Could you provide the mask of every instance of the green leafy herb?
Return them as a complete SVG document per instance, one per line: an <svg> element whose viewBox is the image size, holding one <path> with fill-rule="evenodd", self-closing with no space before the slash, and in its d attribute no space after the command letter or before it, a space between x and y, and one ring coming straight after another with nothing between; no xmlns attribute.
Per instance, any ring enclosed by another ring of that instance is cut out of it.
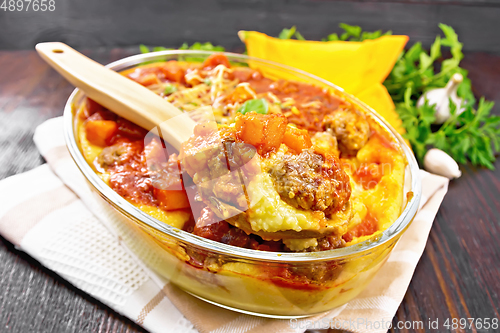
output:
<svg viewBox="0 0 500 333"><path fill-rule="evenodd" d="M369 39L373 39L378 38L384 35L390 35L392 34L391 30L384 33L380 30L373 32L363 32L361 27L357 26L349 25L344 23L340 23L340 27L344 32L340 34L340 36L336 33L331 34L321 40L324 41L361 41ZM298 32L295 26L294 26L289 29L283 29L280 33L278 37L280 39L291 39L295 37L298 40L305 40L303 36Z"/></svg>
<svg viewBox="0 0 500 333"><path fill-rule="evenodd" d="M196 50L205 51L224 52L225 48L221 46L217 45L213 45L212 43L208 42L203 43L195 42L194 44L190 46L186 43L184 43L178 48L181 50Z"/></svg>
<svg viewBox="0 0 500 333"><path fill-rule="evenodd" d="M169 84L165 86L164 93L165 95L169 95L177 91L178 89L175 85Z"/></svg>
<svg viewBox="0 0 500 333"><path fill-rule="evenodd" d="M494 102L488 102L481 98L476 111L471 104L467 104L464 113L457 114L455 104L450 102L451 117L441 126L433 132L431 126L435 118L435 106L429 106L427 102L421 107L416 107L414 101L411 100L411 86L406 91L403 103L398 104L397 110L407 131L405 136L410 142L418 158L421 162L429 147L435 147L446 152L460 163L466 163L468 159L472 164L484 166L493 170L493 162L495 161L494 150L500 151L500 117L490 115Z"/></svg>
<svg viewBox="0 0 500 333"><path fill-rule="evenodd" d="M140 48L140 52L143 53L149 53L150 51L148 47L142 44L138 47Z"/></svg>
<svg viewBox="0 0 500 333"><path fill-rule="evenodd" d="M455 31L449 26L440 23L440 27L444 34L444 38L437 36L429 51L423 50L421 43L416 43L407 51L401 54L391 73L384 83L396 105L396 109L407 132L405 136L410 142L420 162L429 148L435 147L446 152L458 162L463 164L469 161L473 164L483 166L492 169L495 160L494 151L500 151L500 117L489 115L494 103L485 101L483 97L475 109L476 101L471 86L471 81L467 77L467 71L459 66L463 57L462 46ZM435 119L436 110L434 105L425 104L417 108L418 98L425 92L431 89L444 87L454 73L460 73L465 78L458 88L457 94L464 99L465 112L458 114L454 103L450 102L451 117L440 127L431 126ZM441 50L443 46L449 48L452 57L442 60ZM436 71L439 66L440 70Z"/></svg>
<svg viewBox="0 0 500 333"><path fill-rule="evenodd" d="M399 57L389 76L384 82L384 84L396 103L404 101L404 94L409 86L412 88L412 98L417 99L424 91L434 88L444 87L454 73L461 73L464 79L458 90L458 95L466 100L471 104L475 103L474 96L469 88L471 85L470 81L467 77L468 72L464 69L460 68L459 64L463 57L462 48L462 43L459 42L457 35L452 28L444 24L439 25L445 36L444 38L437 36L431 47L429 52L424 51L420 42L415 43L408 51L402 53ZM440 66L439 72L436 71L437 60L441 58L441 46L449 47L452 57L439 62Z"/></svg>
<svg viewBox="0 0 500 333"><path fill-rule="evenodd" d="M298 40L305 40L305 38L297 31L295 26L293 26L289 29L286 29L286 28L281 31L278 37L280 39L291 39L294 37Z"/></svg>
<svg viewBox="0 0 500 333"><path fill-rule="evenodd" d="M156 46L158 47L153 47L152 51L155 52L163 51L168 50L170 49L160 46Z"/></svg>
<svg viewBox="0 0 500 333"><path fill-rule="evenodd" d="M379 38L384 35L390 35L392 34L391 30L384 33L380 30L373 32L363 32L361 27L357 26L349 25L344 23L340 23L339 27L345 31L339 36L337 33L330 34L321 41L360 41Z"/></svg>
<svg viewBox="0 0 500 333"><path fill-rule="evenodd" d="M260 114L267 114L268 112L268 105L267 101L263 98L259 99L254 99L246 101L238 110L239 113L244 114L254 111Z"/></svg>

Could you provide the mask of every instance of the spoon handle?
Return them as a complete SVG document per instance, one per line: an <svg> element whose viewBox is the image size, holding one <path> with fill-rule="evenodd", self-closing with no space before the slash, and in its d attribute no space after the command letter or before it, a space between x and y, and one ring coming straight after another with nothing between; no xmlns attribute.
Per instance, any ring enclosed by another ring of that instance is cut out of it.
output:
<svg viewBox="0 0 500 333"><path fill-rule="evenodd" d="M120 116L148 130L160 125L161 131L158 131L164 139L178 150L182 142L186 141L193 132L195 122L169 102L145 87L94 61L65 44L58 42L48 42L36 44L36 50L43 59L73 85L83 91L89 97Z"/></svg>

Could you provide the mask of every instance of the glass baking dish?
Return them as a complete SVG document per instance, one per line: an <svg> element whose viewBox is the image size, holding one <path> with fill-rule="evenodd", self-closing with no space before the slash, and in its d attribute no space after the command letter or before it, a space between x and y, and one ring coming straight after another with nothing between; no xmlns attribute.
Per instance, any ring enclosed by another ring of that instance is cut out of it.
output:
<svg viewBox="0 0 500 333"><path fill-rule="evenodd" d="M120 222L113 224L116 231L131 250L136 255L158 274L192 295L222 307L249 314L277 318L294 318L312 315L339 307L358 295L373 278L413 219L419 205L421 190L418 165L411 151L399 134L373 110L335 85L320 78L287 66L238 54L225 53L232 65L258 67L265 76L275 79L280 78L308 83L325 88L348 100L367 113L397 140L406 158L404 201L400 216L391 226L376 236L355 245L327 251L303 253L283 253L259 251L231 246L200 237L162 223L134 206L111 189L94 171L83 156L76 131L75 112L85 96L82 91L75 89L67 101L64 112L65 138L69 152L96 195L96 201L101 209L112 219ZM122 71L147 62L162 60L201 61L209 56L212 52L173 50L131 56L109 64L110 69ZM299 283L286 277L285 271L321 274L320 282L315 284ZM205 265L192 264L201 260Z"/></svg>

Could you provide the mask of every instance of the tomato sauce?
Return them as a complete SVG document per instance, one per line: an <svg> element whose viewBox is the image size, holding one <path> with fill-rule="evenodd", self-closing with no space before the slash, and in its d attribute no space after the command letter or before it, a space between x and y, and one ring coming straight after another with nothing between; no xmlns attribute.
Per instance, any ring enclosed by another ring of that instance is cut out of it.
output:
<svg viewBox="0 0 500 333"><path fill-rule="evenodd" d="M347 233L343 235L343 239L347 242L351 242L355 238L370 235L374 233L378 230L378 220L369 213L368 213L362 222L352 229L347 232Z"/></svg>
<svg viewBox="0 0 500 333"><path fill-rule="evenodd" d="M367 164L363 164L353 173L353 177L356 182L361 185L366 190L374 188L379 182L384 174L384 165L377 163L371 163Z"/></svg>
<svg viewBox="0 0 500 333"><path fill-rule="evenodd" d="M274 81L270 79L263 77L261 73L257 71L242 70L234 69L233 76L243 82L248 82L256 93L272 93L281 100L289 98L294 100L299 112L290 112L287 116L289 122L295 124L299 128L314 132L323 131L322 122L325 116L335 110L342 106L342 101L331 94L327 90L308 84L283 80Z"/></svg>

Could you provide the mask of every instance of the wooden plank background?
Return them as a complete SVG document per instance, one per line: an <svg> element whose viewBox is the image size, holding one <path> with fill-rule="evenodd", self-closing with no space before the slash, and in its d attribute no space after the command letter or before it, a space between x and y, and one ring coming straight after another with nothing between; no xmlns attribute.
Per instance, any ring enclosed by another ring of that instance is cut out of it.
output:
<svg viewBox="0 0 500 333"><path fill-rule="evenodd" d="M457 31L467 50L494 53L500 53L500 2L496 0L371 0L367 1L287 0L148 0L144 1L130 0L88 0L84 1L68 0L54 0L56 10L52 12L29 11L13 12L0 10L0 49L31 49L39 41L62 41L78 48L106 46L126 46L143 44L154 45L179 46L184 42L209 41L232 49L243 46L235 33L239 30L257 30L276 36L283 28L295 25L307 39L319 39L339 30L338 24L342 22L361 26L366 30L391 30L396 34L407 34L413 40L423 41L428 46L439 32L438 23L442 22L453 26Z"/></svg>
<svg viewBox="0 0 500 333"><path fill-rule="evenodd" d="M476 94L497 102L494 112L499 115L500 91L500 2L496 0L374 0L369 1L255 0L175 0L147 1L117 0L99 1L56 0L56 12L0 12L0 50L16 49L22 51L0 51L0 179L29 170L44 162L32 141L34 129L45 120L60 114L72 87L40 59L32 49L35 43L42 41L64 41L81 50L89 49L88 55L100 62L107 63L138 51L137 44L177 46L184 42L211 41L233 50L243 49L235 34L238 29L254 29L276 36L282 28L296 25L306 38L318 39L338 30L338 22L361 25L366 30L389 29L398 34L405 34L428 45L439 31L437 24L441 22L453 25L467 51L463 66L469 70ZM500 234L500 159L494 171L468 166L462 167L464 175L450 184L450 189L437 216L425 251L418 265L409 288L393 322L408 320L444 320L452 317L499 318L500 290L500 255L498 241ZM0 332L146 332L131 321L118 315L106 306L78 290L0 237ZM392 332L417 332L411 329L393 329ZM483 332L487 330L463 330L463 332Z"/></svg>

